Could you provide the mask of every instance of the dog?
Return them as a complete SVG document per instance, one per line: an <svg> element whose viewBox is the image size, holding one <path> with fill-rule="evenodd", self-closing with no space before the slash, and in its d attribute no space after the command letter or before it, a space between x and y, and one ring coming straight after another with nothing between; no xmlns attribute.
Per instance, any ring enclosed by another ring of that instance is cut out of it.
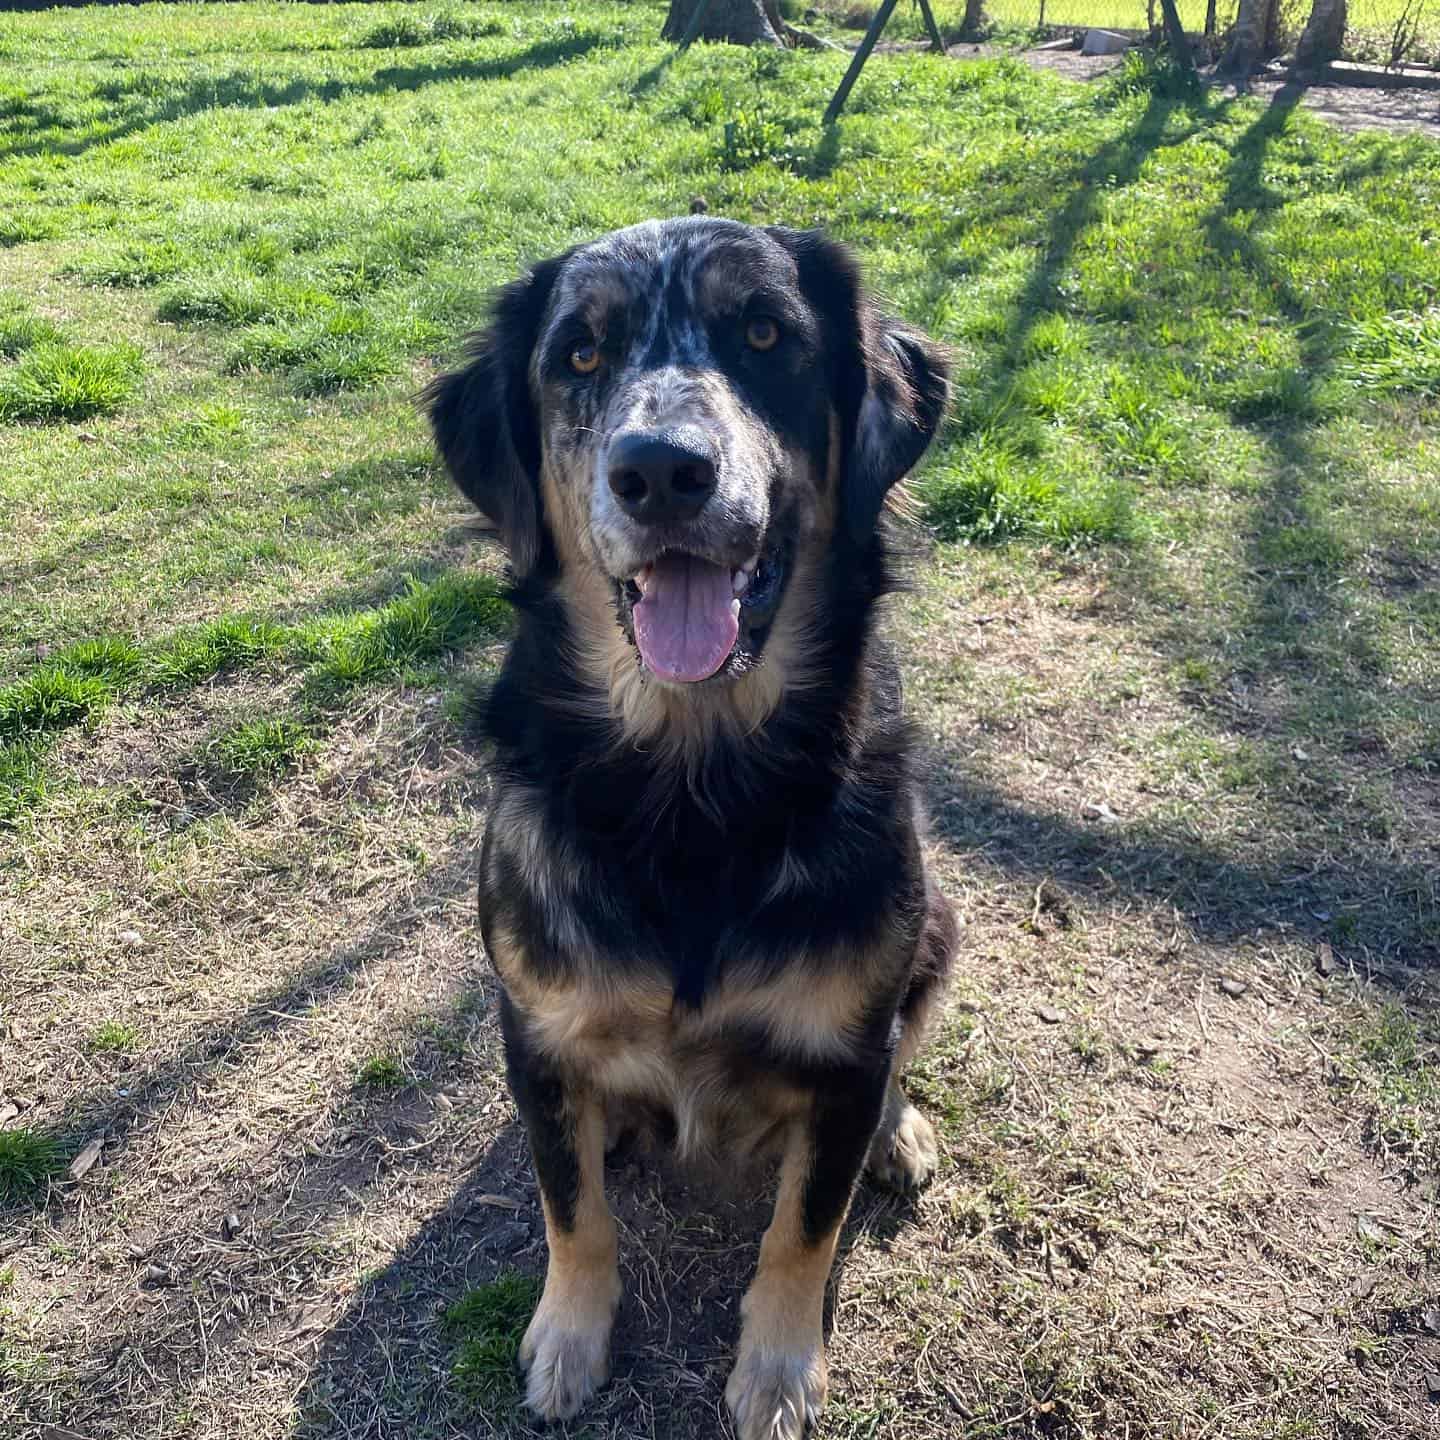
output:
<svg viewBox="0 0 1440 1440"><path fill-rule="evenodd" d="M508 1082L528 1134L549 1243L546 1285L520 1349L528 1406L543 1419L571 1418L607 1378L610 1332L620 1293L616 1230L603 1193L607 1125L632 1104L663 1113L682 1155L779 1156L778 1195L751 1286L726 1397L740 1440L792 1440L817 1419L826 1395L823 1300L842 1224L862 1169L906 1190L925 1183L938 1161L934 1131L899 1089L899 1075L920 1044L953 960L956 921L928 871L896 661L877 630L877 602L896 586L894 490L933 439L948 400L948 364L940 348L872 303L849 252L822 234L694 216L626 228L539 264L502 290L461 366L429 387L424 403L447 470L508 548L517 631L481 718L493 752L493 797L480 859L481 937L499 978Z"/></svg>

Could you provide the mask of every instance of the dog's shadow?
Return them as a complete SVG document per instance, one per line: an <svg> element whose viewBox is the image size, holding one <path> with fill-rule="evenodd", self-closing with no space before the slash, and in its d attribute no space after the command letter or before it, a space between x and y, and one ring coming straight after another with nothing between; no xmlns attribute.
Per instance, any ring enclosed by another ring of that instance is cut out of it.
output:
<svg viewBox="0 0 1440 1440"><path fill-rule="evenodd" d="M542 1279L546 1255L539 1201L522 1126L512 1122L497 1134L449 1202L423 1222L388 1264L363 1279L320 1343L297 1407L296 1440L344 1434L428 1433L426 1427L463 1425L475 1437L555 1435L522 1410L518 1387L501 1374L485 1396L469 1392L453 1376L458 1341L444 1318L452 1304L512 1271ZM607 1160L607 1196L620 1228L624 1292L613 1341L611 1381L575 1421L576 1433L637 1437L729 1434L722 1395L740 1329L739 1302L752 1276L774 1197L774 1170L761 1169L746 1179L683 1172L661 1153L631 1145ZM829 1339L848 1264L869 1249L888 1249L900 1232L919 1222L915 1204L864 1179L857 1192L826 1293L825 1332Z"/></svg>

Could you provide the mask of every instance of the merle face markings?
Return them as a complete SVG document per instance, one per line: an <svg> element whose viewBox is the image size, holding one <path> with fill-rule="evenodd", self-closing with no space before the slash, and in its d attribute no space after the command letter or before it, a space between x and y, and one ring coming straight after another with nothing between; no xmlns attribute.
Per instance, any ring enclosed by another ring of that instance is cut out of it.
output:
<svg viewBox="0 0 1440 1440"><path fill-rule="evenodd" d="M548 497L556 505L572 563L592 565L614 585L620 624L629 634L646 575L663 554L680 553L725 569L741 608L735 657L758 654L784 588L780 567L818 511L828 433L828 399L821 362L819 321L801 296L797 267L789 252L765 234L726 222L705 220L664 225L653 222L618 232L573 254L556 284L532 363L532 382L540 401ZM610 478L627 446L648 439L689 447L713 461L713 489L693 513L639 520Z"/></svg>

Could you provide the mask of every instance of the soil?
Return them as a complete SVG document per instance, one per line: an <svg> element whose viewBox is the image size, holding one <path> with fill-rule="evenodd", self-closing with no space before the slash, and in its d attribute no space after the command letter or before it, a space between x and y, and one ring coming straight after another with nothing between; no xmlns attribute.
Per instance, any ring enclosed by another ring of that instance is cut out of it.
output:
<svg viewBox="0 0 1440 1440"><path fill-rule="evenodd" d="M1313 113L1347 131L1381 130L1392 133L1419 133L1440 139L1440 92L1416 88L1383 89L1335 84L1319 84L1305 87L1299 102ZM1035 68L1049 69L1076 80L1092 80L1122 65L1124 56L1084 56L1077 50L1032 49L1020 53L1020 58ZM1282 73L1256 75L1250 89L1256 97L1271 102L1287 103L1291 87ZM950 55L960 60L1016 53L996 46L959 44L950 46Z"/></svg>

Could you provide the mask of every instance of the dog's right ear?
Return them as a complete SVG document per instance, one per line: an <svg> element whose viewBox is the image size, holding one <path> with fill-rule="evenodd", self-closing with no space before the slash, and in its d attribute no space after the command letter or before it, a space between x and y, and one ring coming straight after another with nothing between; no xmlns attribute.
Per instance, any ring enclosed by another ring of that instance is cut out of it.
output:
<svg viewBox="0 0 1440 1440"><path fill-rule="evenodd" d="M440 451L456 485L497 528L517 579L523 579L538 563L544 542L539 480L541 457L540 435L529 379L530 363L550 293L566 256L543 262L501 290L495 300L489 326L471 339L466 365L435 380L421 396Z"/></svg>

